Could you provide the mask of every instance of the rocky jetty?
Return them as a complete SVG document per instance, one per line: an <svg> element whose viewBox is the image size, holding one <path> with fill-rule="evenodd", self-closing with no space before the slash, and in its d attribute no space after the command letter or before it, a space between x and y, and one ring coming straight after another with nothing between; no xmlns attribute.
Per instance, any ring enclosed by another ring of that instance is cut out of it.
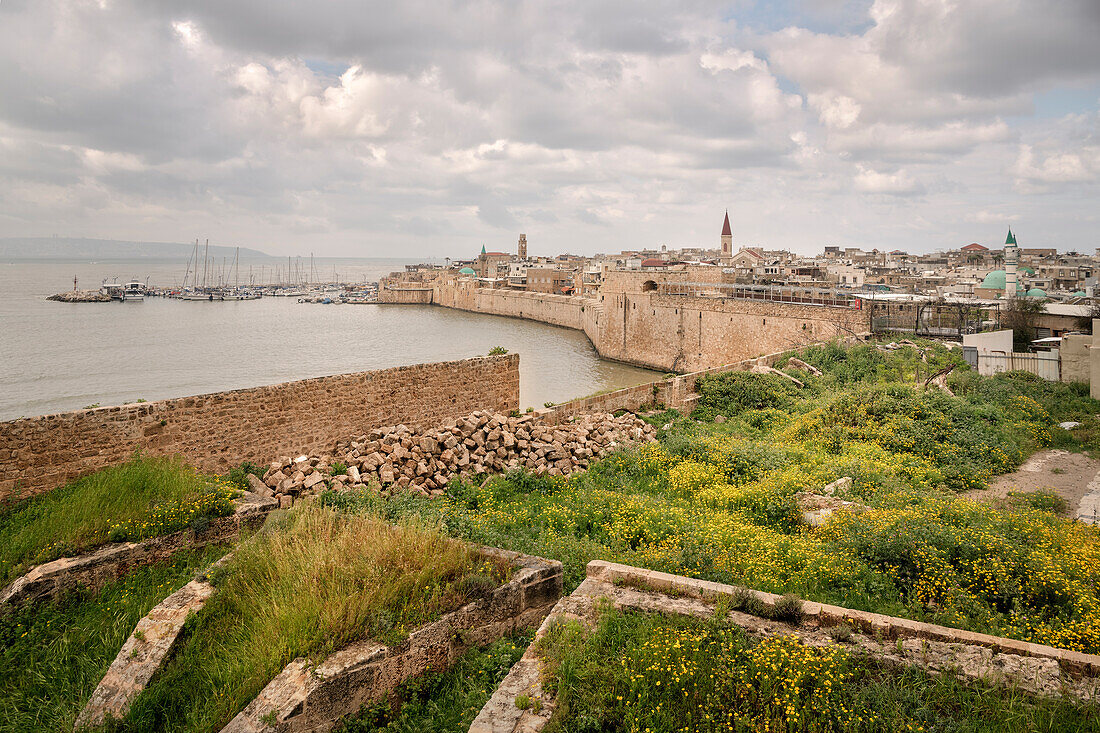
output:
<svg viewBox="0 0 1100 733"><path fill-rule="evenodd" d="M538 474L565 476L587 468L588 464L619 447L656 440L656 429L631 413L618 417L608 414L583 415L568 423L550 426L534 415L512 417L484 412L477 412L440 427L419 432L402 425L377 429L348 442L338 444L328 453L281 458L271 463L261 483L287 507L301 494L318 493L327 487L342 488L376 484L385 492L412 491L427 495L440 495L453 476L471 476L522 468Z"/></svg>
<svg viewBox="0 0 1100 733"><path fill-rule="evenodd" d="M111 302L111 297L97 290L72 290L48 296L47 300L72 303L85 302Z"/></svg>

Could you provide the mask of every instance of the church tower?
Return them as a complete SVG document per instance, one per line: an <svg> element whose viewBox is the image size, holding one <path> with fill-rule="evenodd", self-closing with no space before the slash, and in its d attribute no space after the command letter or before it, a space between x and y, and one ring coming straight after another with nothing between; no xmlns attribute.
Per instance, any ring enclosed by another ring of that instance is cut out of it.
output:
<svg viewBox="0 0 1100 733"><path fill-rule="evenodd" d="M721 253L722 259L728 259L732 257L732 233L727 210L726 212L721 235Z"/></svg>
<svg viewBox="0 0 1100 733"><path fill-rule="evenodd" d="M519 237L517 254L519 260L523 261L527 259L527 242L525 233L521 233Z"/></svg>

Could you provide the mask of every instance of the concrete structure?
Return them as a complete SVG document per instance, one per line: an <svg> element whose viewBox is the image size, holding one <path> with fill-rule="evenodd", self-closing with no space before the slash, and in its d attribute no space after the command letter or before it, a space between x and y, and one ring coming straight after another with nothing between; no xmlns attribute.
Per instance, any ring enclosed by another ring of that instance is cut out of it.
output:
<svg viewBox="0 0 1100 733"><path fill-rule="evenodd" d="M471 724L468 733L539 733L552 718L558 703L552 691L555 680L544 665L539 643L555 624L572 620L591 630L598 624L600 609L609 607L625 612L711 620L718 618L759 639L790 634L809 646L825 647L837 644L827 630L841 625L851 628L847 643L854 652L888 668L912 667L937 674L1022 690L1032 694L1071 698L1092 704L1100 693L1100 656L803 600L801 619L785 622L757 616L738 610L729 610L731 598L754 597L765 611L773 611L780 596L762 591L598 560L588 562L585 579L572 594L561 599L543 622L523 657L511 670ZM516 704L519 697L527 698L529 704Z"/></svg>
<svg viewBox="0 0 1100 733"><path fill-rule="evenodd" d="M268 462L272 457L304 449L321 449L349 435L357 435L376 427L396 424L431 425L482 409L506 413L519 407L519 357L513 354L316 378L268 386L122 406L99 408L0 423L0 501L24 498L54 488L71 479L126 460L136 450L155 455L181 454L202 471L222 472L243 461Z"/></svg>

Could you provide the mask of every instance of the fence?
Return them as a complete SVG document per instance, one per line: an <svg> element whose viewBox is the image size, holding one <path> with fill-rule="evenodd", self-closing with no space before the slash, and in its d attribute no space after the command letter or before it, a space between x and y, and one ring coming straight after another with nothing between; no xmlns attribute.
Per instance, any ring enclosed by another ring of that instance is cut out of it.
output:
<svg viewBox="0 0 1100 733"><path fill-rule="evenodd" d="M700 297L745 299L768 302L859 308L861 304L860 300L850 294L835 290L810 287L769 285L756 285L721 283L675 282L661 282L651 281L651 286L646 290L654 290L663 295Z"/></svg>
<svg viewBox="0 0 1100 733"><path fill-rule="evenodd" d="M1049 381L1061 381L1061 357L1058 349L1047 352L1027 353L997 351L979 353L975 347L964 347L963 352L967 362L983 376L989 376L1009 371L1023 371L1031 373Z"/></svg>

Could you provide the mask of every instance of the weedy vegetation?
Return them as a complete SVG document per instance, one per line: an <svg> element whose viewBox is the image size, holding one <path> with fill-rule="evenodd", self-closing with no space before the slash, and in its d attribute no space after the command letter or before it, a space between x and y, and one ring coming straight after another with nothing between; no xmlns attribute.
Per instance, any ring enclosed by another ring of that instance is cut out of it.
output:
<svg viewBox="0 0 1100 733"><path fill-rule="evenodd" d="M815 647L803 644L794 636L776 636L761 640L748 636L739 627L682 617L651 616L603 609L596 627L589 631L573 620L556 623L538 645L546 666L543 687L556 695L557 708L545 732L556 733L567 731L625 733L629 731L779 731L1001 731L1100 730L1095 710L1082 709L1061 700L1036 698L1003 689L961 684L949 676L932 676L914 669L883 669L839 646Z"/></svg>
<svg viewBox="0 0 1100 733"><path fill-rule="evenodd" d="M126 463L90 474L53 491L0 510L0 586L10 581L35 565L84 552L109 541L133 541L178 531L201 521L230 514L235 488L227 481L204 475L175 458L152 457L136 454Z"/></svg>
<svg viewBox="0 0 1100 733"><path fill-rule="evenodd" d="M504 561L487 560L473 548L412 522L393 527L370 515L322 504L273 515L254 539L242 545L212 579L218 592L186 627L177 654L137 699L119 731L216 731L226 724L291 660L304 656L318 661L355 639L370 638L392 645L404 639L408 632L431 619L481 597L504 581L509 571Z"/></svg>

